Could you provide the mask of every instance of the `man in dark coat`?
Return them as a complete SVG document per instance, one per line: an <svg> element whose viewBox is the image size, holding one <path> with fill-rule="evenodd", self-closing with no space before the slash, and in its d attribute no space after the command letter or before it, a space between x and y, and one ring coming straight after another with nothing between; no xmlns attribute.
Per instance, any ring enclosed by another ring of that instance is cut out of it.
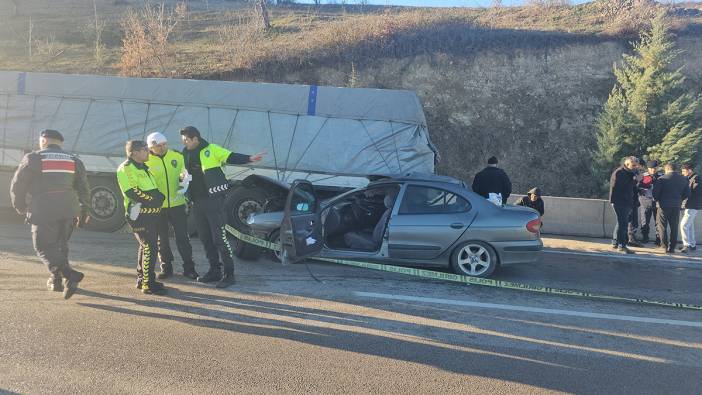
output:
<svg viewBox="0 0 702 395"><path fill-rule="evenodd" d="M688 198L690 193L689 182L687 178L676 172L675 165L669 163L664 166L665 174L657 180L653 187L653 195L657 205L657 223L658 231L661 237L661 249L667 253L673 253L677 243L681 206L683 201ZM670 238L668 235L667 228L670 228Z"/></svg>
<svg viewBox="0 0 702 395"><path fill-rule="evenodd" d="M627 248L628 238L628 227L631 211L633 207L634 192L636 184L635 170L638 164L638 160L634 157L627 157L622 165L613 172L610 179L610 190L609 199L617 218L617 223L614 229L613 242L613 247L624 253L631 254L634 252Z"/></svg>
<svg viewBox="0 0 702 395"><path fill-rule="evenodd" d="M13 177L10 188L12 205L19 214L24 215L31 228L34 247L38 256L47 267L50 273L50 277L47 283L48 290L63 292L64 298L68 299L73 295L84 275L70 267L68 259L68 242L75 226L82 226L87 220L90 196L85 167L79 158L62 150L63 137L58 131L47 129L40 132L40 150L25 154ZM27 195L31 195L31 202L27 204Z"/></svg>
<svg viewBox="0 0 702 395"><path fill-rule="evenodd" d="M476 193L487 199L490 199L490 194L494 194L493 198L501 198L502 204L506 204L507 200L511 193L512 189L512 185L510 180L506 173L501 169L497 167L498 160L494 156L488 159L488 166L477 174L474 179L472 185L472 190Z"/></svg>
<svg viewBox="0 0 702 395"><path fill-rule="evenodd" d="M698 210L702 209L702 177L696 174L692 164L687 164L682 166L682 175L686 177L689 181L690 193L688 197L683 203L683 216L681 222L681 230L683 246L680 252L685 253L696 250L696 244L694 222Z"/></svg>

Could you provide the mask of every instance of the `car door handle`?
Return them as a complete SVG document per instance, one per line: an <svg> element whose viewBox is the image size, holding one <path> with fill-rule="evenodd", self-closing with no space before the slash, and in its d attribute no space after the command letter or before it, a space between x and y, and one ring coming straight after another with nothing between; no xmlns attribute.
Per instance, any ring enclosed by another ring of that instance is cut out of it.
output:
<svg viewBox="0 0 702 395"><path fill-rule="evenodd" d="M460 229L464 227L465 225L462 223L453 223L449 226L452 228L456 229Z"/></svg>

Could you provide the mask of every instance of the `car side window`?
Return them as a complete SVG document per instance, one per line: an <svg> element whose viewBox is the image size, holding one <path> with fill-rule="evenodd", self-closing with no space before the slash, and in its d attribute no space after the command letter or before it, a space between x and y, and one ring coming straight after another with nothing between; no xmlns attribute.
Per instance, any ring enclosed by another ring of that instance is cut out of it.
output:
<svg viewBox="0 0 702 395"><path fill-rule="evenodd" d="M470 204L466 199L451 192L436 188L420 186L408 186L399 210L399 214L441 214L467 212L471 208Z"/></svg>
<svg viewBox="0 0 702 395"><path fill-rule="evenodd" d="M293 192L290 209L291 215L296 215L314 213L316 209L317 202L312 185L303 184L305 185L299 185Z"/></svg>

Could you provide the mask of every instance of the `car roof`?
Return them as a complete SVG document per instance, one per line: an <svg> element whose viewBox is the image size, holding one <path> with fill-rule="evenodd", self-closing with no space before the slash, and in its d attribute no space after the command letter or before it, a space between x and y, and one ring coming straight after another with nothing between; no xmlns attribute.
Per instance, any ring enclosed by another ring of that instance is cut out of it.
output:
<svg viewBox="0 0 702 395"><path fill-rule="evenodd" d="M379 185L389 181L404 182L410 181L429 182L434 182L450 184L461 186L465 186L464 182L455 178L448 176L438 175L429 173L411 172L393 175L376 175L367 177L372 181L367 186Z"/></svg>

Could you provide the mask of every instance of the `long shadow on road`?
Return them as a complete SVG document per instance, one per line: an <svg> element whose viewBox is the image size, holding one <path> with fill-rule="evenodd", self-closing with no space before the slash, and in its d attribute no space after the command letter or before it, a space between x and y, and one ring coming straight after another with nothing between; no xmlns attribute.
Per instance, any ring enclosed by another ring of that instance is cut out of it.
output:
<svg viewBox="0 0 702 395"><path fill-rule="evenodd" d="M494 378L562 391L573 391L573 381L562 379L568 375L592 375L592 380L583 380L581 390L593 390L611 388L611 383L617 381L625 388L666 388L660 377L693 377L698 373L693 368L672 364L654 357L630 358L594 348L580 351L594 355L597 359L587 358L572 352L560 352L515 347L482 345L503 337L516 344L537 340L500 333L499 329L489 333L473 332L469 329L455 329L355 314L346 314L324 309L299 307L294 305L186 292L174 292L171 299L163 300L143 300L83 290L80 294L99 299L131 304L135 307L80 302L82 306L107 312L168 320L199 327L257 336L283 339L317 346L432 366L450 372ZM691 381L675 381L677 391L693 392L700 388ZM569 344L550 344L552 348L568 351ZM144 307L171 312L144 311ZM418 337L417 333L427 333L431 335ZM188 313L197 317L185 316L181 313ZM187 305L179 304L178 301L187 301Z"/></svg>

